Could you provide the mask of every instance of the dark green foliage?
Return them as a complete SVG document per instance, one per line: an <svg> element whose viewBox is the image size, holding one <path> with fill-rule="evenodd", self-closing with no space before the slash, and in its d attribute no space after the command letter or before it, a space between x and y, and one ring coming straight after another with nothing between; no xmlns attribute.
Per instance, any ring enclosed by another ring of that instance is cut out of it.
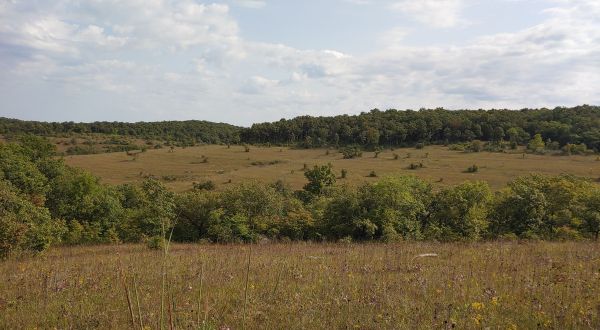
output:
<svg viewBox="0 0 600 330"><path fill-rule="evenodd" d="M584 144L592 150L600 151L600 107L584 105L571 108L506 110L449 110L439 109L414 111L410 110L401 111L390 109L383 112L377 109L355 116L315 117L305 116L269 123L254 124L248 129L225 124L197 121L138 123L103 122L87 123L49 123L0 118L0 134L7 135L31 134L41 136L96 133L168 141L181 146L189 146L198 143L248 143L285 145L294 144L304 147L344 146L359 145L371 150L379 146L396 146L461 143L476 139L501 144L506 138L512 146L527 144L531 136L539 133L544 140L556 141L561 147L567 144ZM75 148L71 152L86 152Z"/></svg>
<svg viewBox="0 0 600 330"><path fill-rule="evenodd" d="M176 141L179 146L187 146L199 143L205 143L218 144L222 142L233 143L240 143L240 128L226 124L203 121L180 121L146 122L131 123L113 122L75 123L71 122L55 123L24 121L14 119L0 118L0 133L5 135L32 134L38 136L54 136L68 134L79 134L96 133L109 135L125 136L166 141Z"/></svg>
<svg viewBox="0 0 600 330"><path fill-rule="evenodd" d="M285 144L306 141L302 146L309 147L360 145L371 150L378 146L407 146L419 143L428 144L444 144L469 142L475 139L500 144L505 138L515 145L526 145L532 135L540 133L545 140L549 138L563 146L568 143L584 143L591 149L600 150L600 107L584 105L571 108L508 110L461 110L453 111L443 109L411 111L390 110L382 111L377 109L355 116L315 117L303 116L288 120L281 120L276 122L255 124L241 132L241 140L247 143L264 143L268 142Z"/></svg>

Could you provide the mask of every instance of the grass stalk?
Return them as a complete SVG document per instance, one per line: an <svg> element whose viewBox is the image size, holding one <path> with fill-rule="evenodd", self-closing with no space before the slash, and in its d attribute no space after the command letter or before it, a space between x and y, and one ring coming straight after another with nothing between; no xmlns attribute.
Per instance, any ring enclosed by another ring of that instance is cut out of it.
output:
<svg viewBox="0 0 600 330"><path fill-rule="evenodd" d="M247 261L246 270L245 284L244 295L243 316L242 328L246 330L246 319L247 309L248 291L249 277L250 265L252 249L252 246L253 245L249 244L249 248Z"/></svg>

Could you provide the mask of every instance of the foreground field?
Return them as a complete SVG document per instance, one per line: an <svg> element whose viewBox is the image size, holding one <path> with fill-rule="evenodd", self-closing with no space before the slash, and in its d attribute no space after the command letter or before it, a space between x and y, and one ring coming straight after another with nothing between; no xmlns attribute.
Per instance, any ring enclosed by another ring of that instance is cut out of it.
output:
<svg viewBox="0 0 600 330"><path fill-rule="evenodd" d="M481 328L503 329L540 328L568 329L600 327L600 245L591 243L496 243L468 244L403 243L391 245L324 245L318 244L242 245L176 245L168 259L167 288L168 303L165 309L165 325L176 328L323 329L354 328L358 329ZM113 246L61 248L52 250L42 257L0 262L0 328L97 328L102 329L139 327L157 328L160 319L161 255L142 246ZM439 257L418 257L424 253L436 253ZM127 305L127 289L131 302L131 313Z"/></svg>
<svg viewBox="0 0 600 330"><path fill-rule="evenodd" d="M488 182L493 189L499 189L516 177L534 172L555 175L565 173L594 178L600 177L600 163L595 156L559 156L526 154L524 158L522 152L506 153L467 153L449 150L442 146L433 146L422 149L407 148L382 151L376 159L373 152L365 152L362 158L352 159L342 159L342 155L333 149L329 151L321 149L300 150L274 147L251 147L249 152L245 152L242 146L230 147L213 145L185 148L150 150L137 156L136 160L124 152L92 155L66 157L67 164L85 169L103 178L104 182L114 184L139 181L145 177L152 176L163 180L174 191L184 191L190 189L194 181L213 180L218 190L230 183L236 183L253 179L269 183L280 179L299 190L306 181L303 173L304 163L308 166L332 163L337 174L343 169L348 169L348 178L341 181L356 184L376 179L368 176L373 170L377 176L404 174L414 174L439 186L455 185L466 180L483 180ZM479 168L478 173L466 173L466 169L475 163ZM407 168L412 164L422 163L424 167L413 170ZM394 159L394 154L398 155L398 159Z"/></svg>

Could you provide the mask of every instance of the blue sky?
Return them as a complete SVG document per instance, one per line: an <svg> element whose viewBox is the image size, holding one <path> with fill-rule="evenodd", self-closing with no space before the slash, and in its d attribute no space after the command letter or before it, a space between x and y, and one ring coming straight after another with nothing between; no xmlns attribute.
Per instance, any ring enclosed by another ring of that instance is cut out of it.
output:
<svg viewBox="0 0 600 330"><path fill-rule="evenodd" d="M216 2L189 0L56 0L0 0L0 116L47 121L143 121L197 119L227 122L242 125L303 115L355 114L372 109L438 107L453 109L548 107L600 103L600 0L318 0L296 1L274 0L232 0Z"/></svg>

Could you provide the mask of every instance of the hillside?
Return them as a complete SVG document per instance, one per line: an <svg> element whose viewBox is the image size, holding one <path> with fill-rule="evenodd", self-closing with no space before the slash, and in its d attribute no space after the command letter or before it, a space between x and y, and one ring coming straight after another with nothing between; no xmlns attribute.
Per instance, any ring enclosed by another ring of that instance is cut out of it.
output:
<svg viewBox="0 0 600 330"><path fill-rule="evenodd" d="M384 146L412 146L418 143L433 144L445 144L479 140L495 142L502 141L523 145L536 134L541 134L543 140L560 148L567 144L585 144L589 149L600 150L600 107L584 105L570 108L506 110L448 110L440 109L412 111L389 110L385 111L374 110L356 115L345 115L325 117L300 116L292 119L266 123L256 123L247 129L227 124L202 121L176 121L131 123L111 122L77 123L70 122L50 123L0 118L0 135L31 134L49 136L63 136L87 134L116 135L148 140L159 140L183 146L189 146L201 143L252 143L301 146L309 148L344 145L357 145L371 149Z"/></svg>

